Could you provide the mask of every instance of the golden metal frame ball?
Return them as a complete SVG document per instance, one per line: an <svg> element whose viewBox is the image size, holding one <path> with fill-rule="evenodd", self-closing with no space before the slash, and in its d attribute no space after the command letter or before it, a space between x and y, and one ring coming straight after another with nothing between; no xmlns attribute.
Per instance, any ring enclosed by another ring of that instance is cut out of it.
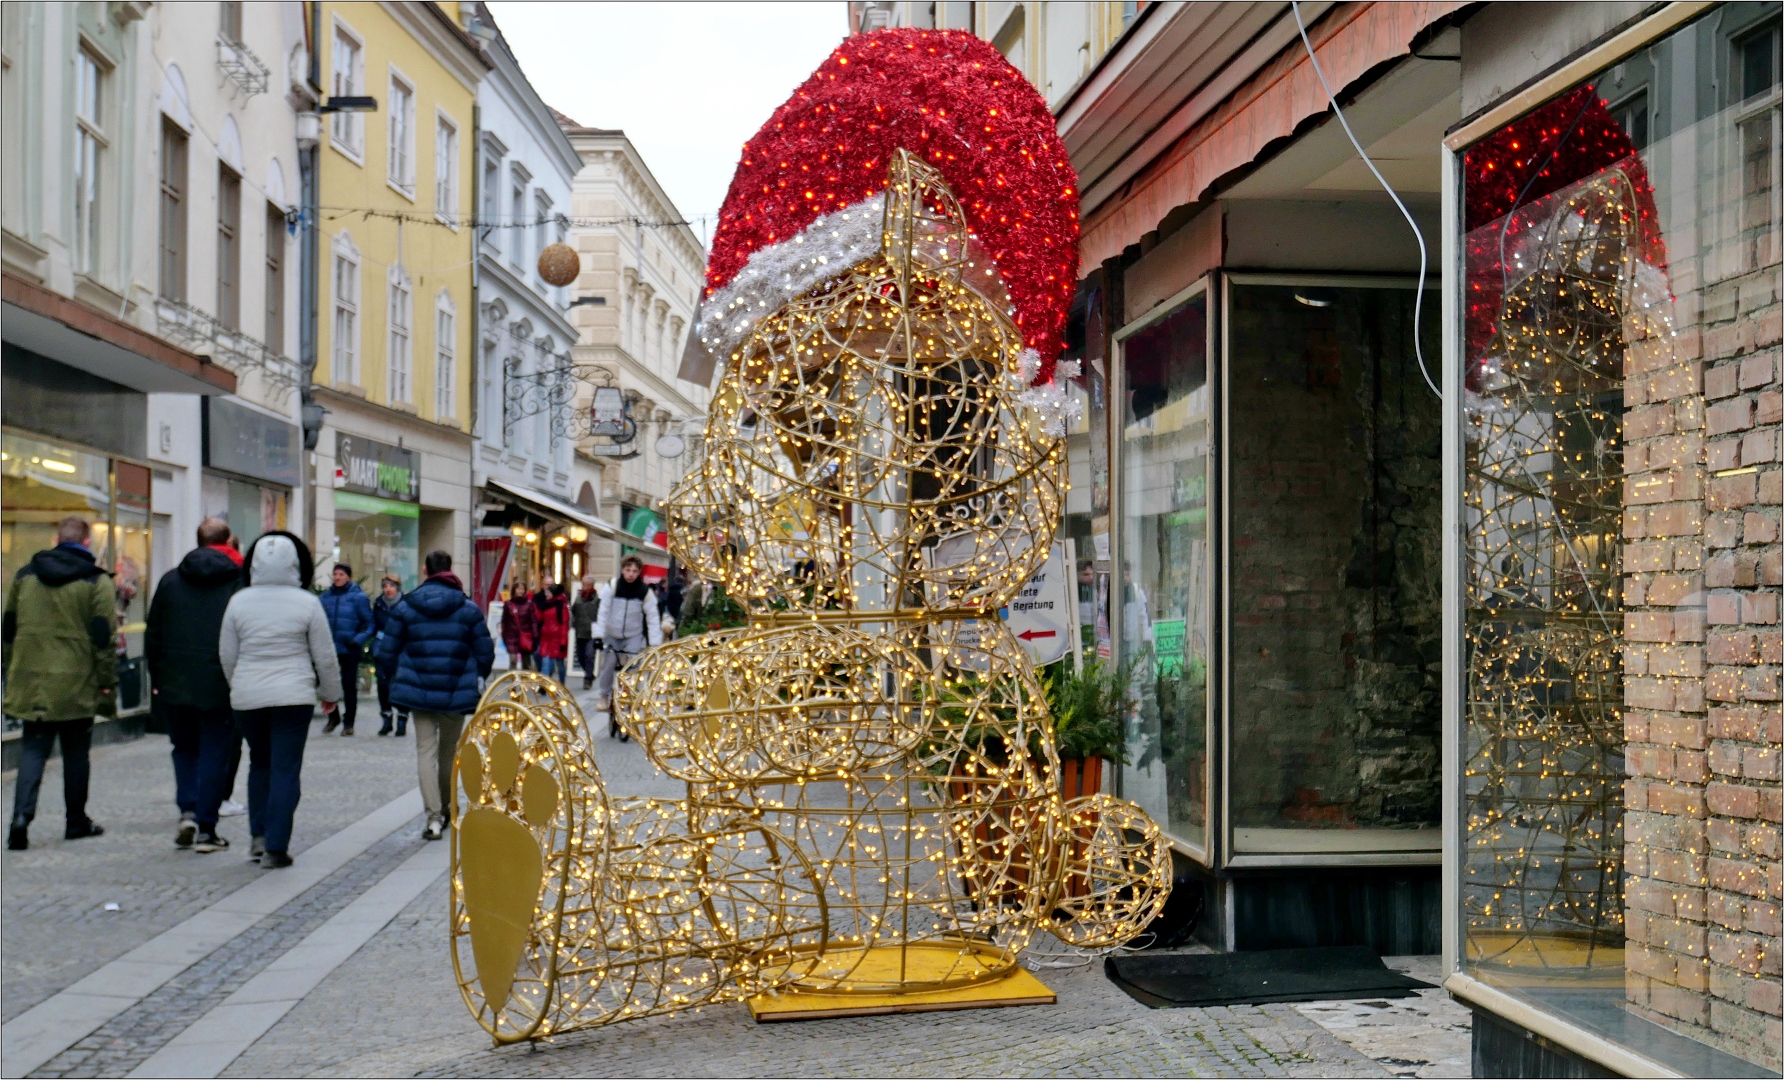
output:
<svg viewBox="0 0 1784 1080"><path fill-rule="evenodd" d="M1063 801L1052 721L1028 656L996 615L1047 556L1065 494L1063 445L1019 399L1022 343L994 274L939 175L901 151L891 164L881 252L766 317L729 361L706 428L706 456L665 508L675 555L750 608L750 626L683 639L643 653L618 679L616 715L655 764L687 785L685 800L610 799L601 783L584 718L561 686L530 672L509 673L491 684L460 743L457 772L468 804L453 835L451 929L458 983L476 1019L499 1044L736 999L821 1000L830 1015L864 999L897 1001L985 986L1014 975L1023 951L1039 932L1088 950L1124 944L1156 917L1171 886L1170 849L1140 807L1106 795Z"/></svg>

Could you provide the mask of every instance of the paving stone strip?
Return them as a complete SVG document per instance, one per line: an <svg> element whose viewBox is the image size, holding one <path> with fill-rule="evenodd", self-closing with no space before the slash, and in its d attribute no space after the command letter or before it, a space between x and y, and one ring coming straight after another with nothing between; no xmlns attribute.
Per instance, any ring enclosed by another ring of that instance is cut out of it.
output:
<svg viewBox="0 0 1784 1080"><path fill-rule="evenodd" d="M418 817L375 844L273 914L266 917L28 1075L35 1077L85 1077L126 1075L308 935L399 866L424 843L419 836L423 819Z"/></svg>

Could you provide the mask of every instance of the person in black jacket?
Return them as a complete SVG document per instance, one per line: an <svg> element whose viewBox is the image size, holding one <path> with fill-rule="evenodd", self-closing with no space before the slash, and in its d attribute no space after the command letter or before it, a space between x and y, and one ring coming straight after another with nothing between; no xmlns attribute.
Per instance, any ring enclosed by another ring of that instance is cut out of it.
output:
<svg viewBox="0 0 1784 1080"><path fill-rule="evenodd" d="M587 690L593 686L597 671L597 654L601 641L596 627L600 601L592 576L584 576L581 581L581 589L571 607L571 611L577 660L584 674L582 689Z"/></svg>
<svg viewBox="0 0 1784 1080"><path fill-rule="evenodd" d="M390 615L402 598L401 582L393 576L385 576L382 580L379 596L372 601L373 626L373 640L377 640L385 631ZM395 669L376 660L376 645L373 649L375 677L382 725L376 734L383 736L393 735L393 707L390 696L390 682ZM409 714L407 709L397 708L394 712L394 736L401 737L406 736Z"/></svg>
<svg viewBox="0 0 1784 1080"><path fill-rule="evenodd" d="M376 646L377 662L394 666L390 692L393 705L410 710L414 721L420 786L427 816L424 838L437 841L451 822L446 803L453 798L452 769L465 715L477 709L481 681L490 675L495 652L483 613L466 594L460 580L451 571L451 555L436 550L425 557L426 581L406 595L392 610Z"/></svg>
<svg viewBox="0 0 1784 1080"><path fill-rule="evenodd" d="M176 846L209 853L229 846L217 833L219 809L233 779L231 761L240 739L230 706L229 689L219 657L219 635L225 609L242 582L240 553L229 544L230 528L222 518L208 518L197 528L197 547L159 581L147 617L144 650L156 703L168 722L180 823L175 839Z"/></svg>

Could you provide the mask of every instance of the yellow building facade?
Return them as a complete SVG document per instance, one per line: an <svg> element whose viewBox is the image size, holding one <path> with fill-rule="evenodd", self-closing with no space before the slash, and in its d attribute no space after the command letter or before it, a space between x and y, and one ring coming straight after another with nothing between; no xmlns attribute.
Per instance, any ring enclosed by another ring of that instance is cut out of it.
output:
<svg viewBox="0 0 1784 1080"><path fill-rule="evenodd" d="M406 589L419 582L421 556L441 548L463 569L470 553L474 289L473 177L477 86L489 66L476 42L461 29L457 4L357 2L310 4L325 100L338 106L323 116L318 168L319 241L317 401L329 411L317 449L317 512L314 535L318 567L344 561L369 594L384 575L398 578ZM345 98L375 102L367 112L339 108Z"/></svg>

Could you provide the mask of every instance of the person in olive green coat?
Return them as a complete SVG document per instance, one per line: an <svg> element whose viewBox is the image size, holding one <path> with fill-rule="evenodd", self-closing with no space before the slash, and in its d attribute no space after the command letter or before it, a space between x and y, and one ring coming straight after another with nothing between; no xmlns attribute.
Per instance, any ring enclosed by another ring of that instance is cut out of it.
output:
<svg viewBox="0 0 1784 1080"><path fill-rule="evenodd" d="M104 830L87 816L90 737L95 715L114 715L117 677L115 642L115 595L110 574L98 565L89 549L92 528L84 519L72 515L58 524L57 547L37 553L18 573L7 593L0 628L6 674L4 712L22 722L21 754L7 847L20 851L28 846L27 829L34 815L45 763L58 738L63 758L67 840L101 835Z"/></svg>

